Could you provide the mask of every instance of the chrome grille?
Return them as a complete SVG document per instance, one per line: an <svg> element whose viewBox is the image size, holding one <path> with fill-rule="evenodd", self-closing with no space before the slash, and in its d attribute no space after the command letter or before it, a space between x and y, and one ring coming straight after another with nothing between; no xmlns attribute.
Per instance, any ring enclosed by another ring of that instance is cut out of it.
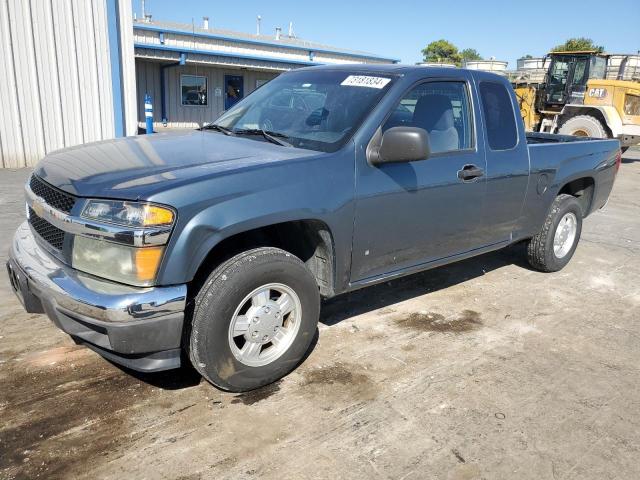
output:
<svg viewBox="0 0 640 480"><path fill-rule="evenodd" d="M34 194L44 199L47 204L65 213L70 213L76 201L76 197L60 190L48 184L35 175L32 175L30 179L29 185Z"/></svg>
<svg viewBox="0 0 640 480"><path fill-rule="evenodd" d="M29 222L35 232L45 241L54 248L58 250L62 250L64 240L65 232L56 227L38 216L33 209L29 208Z"/></svg>

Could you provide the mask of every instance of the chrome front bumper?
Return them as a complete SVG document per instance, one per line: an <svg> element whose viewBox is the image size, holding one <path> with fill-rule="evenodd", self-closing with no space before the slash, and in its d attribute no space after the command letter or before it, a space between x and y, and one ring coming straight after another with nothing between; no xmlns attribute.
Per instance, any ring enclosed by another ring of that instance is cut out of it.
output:
<svg viewBox="0 0 640 480"><path fill-rule="evenodd" d="M97 351L108 359L136 370L147 371L163 370L180 367L180 350L187 291L186 285L141 288L128 286L90 276L77 271L61 263L39 246L27 222L18 228L14 238L7 267L10 280L14 290L29 313L46 313L57 326L80 342Z"/></svg>

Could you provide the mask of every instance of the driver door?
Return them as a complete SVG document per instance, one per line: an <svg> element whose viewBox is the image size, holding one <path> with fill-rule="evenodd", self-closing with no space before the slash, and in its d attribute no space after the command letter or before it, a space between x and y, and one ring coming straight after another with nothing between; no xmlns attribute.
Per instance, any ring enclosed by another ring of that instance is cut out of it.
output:
<svg viewBox="0 0 640 480"><path fill-rule="evenodd" d="M407 91L381 127L383 132L393 127L402 125L423 128L429 133L432 155L426 160L402 163L390 163L372 166L363 157L357 160L356 194L357 198L352 256L351 282L366 282L381 276L461 253L481 246L482 240L477 237L482 218L486 186L484 174L486 170L485 157L479 146L473 119L479 117L470 100L471 85L465 78L455 81L429 81L416 85ZM464 179L460 172L473 166L481 173L473 178Z"/></svg>

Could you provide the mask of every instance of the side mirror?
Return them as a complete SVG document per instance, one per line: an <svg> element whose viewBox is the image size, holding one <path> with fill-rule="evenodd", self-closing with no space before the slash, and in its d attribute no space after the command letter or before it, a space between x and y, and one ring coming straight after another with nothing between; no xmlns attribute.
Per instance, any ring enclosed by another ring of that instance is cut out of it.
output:
<svg viewBox="0 0 640 480"><path fill-rule="evenodd" d="M383 134L380 128L376 133L372 139L367 149L367 157L370 164L375 165L380 165L386 163L396 163L417 161L427 159L430 155L430 148L429 135L427 131L421 128L402 126L398 127L392 127Z"/></svg>

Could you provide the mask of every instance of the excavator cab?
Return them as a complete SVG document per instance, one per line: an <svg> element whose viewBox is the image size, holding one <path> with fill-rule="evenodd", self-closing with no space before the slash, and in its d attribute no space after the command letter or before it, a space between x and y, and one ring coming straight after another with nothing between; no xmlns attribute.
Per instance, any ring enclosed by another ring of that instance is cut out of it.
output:
<svg viewBox="0 0 640 480"><path fill-rule="evenodd" d="M594 51L584 51L582 52L556 52L549 54L550 62L546 77L543 94L538 97L539 102L538 109L545 111L559 111L567 104L583 104L587 87L588 79L605 79L607 60L605 55L601 55Z"/></svg>

